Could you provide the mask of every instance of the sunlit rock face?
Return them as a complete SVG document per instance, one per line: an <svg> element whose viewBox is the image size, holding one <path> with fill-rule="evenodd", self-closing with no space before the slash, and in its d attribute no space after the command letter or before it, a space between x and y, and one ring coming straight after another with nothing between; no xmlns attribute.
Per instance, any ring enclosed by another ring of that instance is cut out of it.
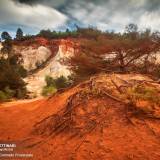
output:
<svg viewBox="0 0 160 160"><path fill-rule="evenodd" d="M46 84L45 81L45 77L48 75L54 78L56 78L62 76L68 77L71 73L71 72L68 66L67 66L60 62L63 61L64 61L69 58L73 56L74 56L75 52L75 43L70 40L61 40L56 42L58 46L58 49L56 54L49 60L48 61L45 67L39 70L35 73L26 78L25 81L28 83L27 88L32 94L32 95L39 96L41 96L40 95L42 91L43 86L47 85Z"/></svg>
<svg viewBox="0 0 160 160"><path fill-rule="evenodd" d="M156 53L155 56L155 62L156 64L160 64L160 51Z"/></svg>
<svg viewBox="0 0 160 160"><path fill-rule="evenodd" d="M159 65L160 63L160 52L155 52L157 53L153 53L149 55L145 55L139 58L134 60L134 63L138 65L143 65L146 60L148 63L153 63Z"/></svg>
<svg viewBox="0 0 160 160"><path fill-rule="evenodd" d="M1 41L0 43L0 51L2 48L3 47Z"/></svg>
<svg viewBox="0 0 160 160"><path fill-rule="evenodd" d="M66 77L70 75L71 73L71 72L68 67L68 66L65 65L60 62L63 61L64 61L69 58L73 56L74 56L75 51L74 47L74 43L70 42L72 41L65 40L61 40L60 42L58 51L52 62L50 63L48 67L49 67L49 75L53 76L54 77L64 76Z"/></svg>
<svg viewBox="0 0 160 160"><path fill-rule="evenodd" d="M75 48L76 44L73 44L75 43L69 40L61 40L60 43L58 53L56 56L56 59L64 58L68 58L73 56L75 52Z"/></svg>
<svg viewBox="0 0 160 160"><path fill-rule="evenodd" d="M1 52L2 46L3 48L1 41L0 44L0 54ZM0 59L2 57L1 53L0 55Z"/></svg>
<svg viewBox="0 0 160 160"><path fill-rule="evenodd" d="M15 53L20 53L22 57L23 61L23 65L25 69L29 71L37 68L37 66L42 64L43 63L50 57L52 53L51 52L48 48L44 46L40 46L36 48L35 48L31 46L16 46L15 48L14 46Z"/></svg>

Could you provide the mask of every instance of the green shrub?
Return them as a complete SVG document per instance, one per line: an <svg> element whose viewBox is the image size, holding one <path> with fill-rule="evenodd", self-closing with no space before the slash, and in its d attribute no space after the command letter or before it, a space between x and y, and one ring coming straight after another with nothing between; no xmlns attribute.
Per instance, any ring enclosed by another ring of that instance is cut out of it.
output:
<svg viewBox="0 0 160 160"><path fill-rule="evenodd" d="M1 91L0 92L0 102L3 102L8 100L8 98L5 92Z"/></svg>
<svg viewBox="0 0 160 160"><path fill-rule="evenodd" d="M22 60L20 55L15 54L15 52L12 47L13 47L13 45L12 41L7 39L6 38L2 45L3 46L1 50L0 57L0 70L1 68L0 75L0 90L4 93L1 93L2 97L2 99L6 97L6 99L9 99L13 97L15 98L22 97L20 92L27 93L25 90L26 84L23 78L27 76L27 72L22 65ZM1 55L5 54L6 56L6 58L5 58ZM4 95L5 93L5 96Z"/></svg>
<svg viewBox="0 0 160 160"><path fill-rule="evenodd" d="M7 101L14 97L15 95L15 91L11 89L7 86L8 87L5 87L3 91L1 89L0 94L0 101L3 101L1 102L6 101Z"/></svg>
<svg viewBox="0 0 160 160"><path fill-rule="evenodd" d="M15 92L15 91L10 89L8 86L6 87L5 87L4 91L8 99L12 98L13 96L14 98Z"/></svg>
<svg viewBox="0 0 160 160"><path fill-rule="evenodd" d="M147 87L143 85L141 85L128 89L127 93L128 99L129 99L133 102L135 103L137 101L141 100L148 101L154 104L158 104L159 106L160 102L159 91L155 88L151 87Z"/></svg>
<svg viewBox="0 0 160 160"><path fill-rule="evenodd" d="M42 91L42 95L45 96L49 96L57 92L57 89L55 87L51 86L45 86Z"/></svg>
<svg viewBox="0 0 160 160"><path fill-rule="evenodd" d="M46 86L51 86L56 87L55 81L52 77L48 76L45 77Z"/></svg>
<svg viewBox="0 0 160 160"><path fill-rule="evenodd" d="M70 84L70 83L66 77L62 76L60 76L60 77L54 80L55 81L55 85L57 89L60 89L68 87Z"/></svg>
<svg viewBox="0 0 160 160"><path fill-rule="evenodd" d="M46 86L43 87L42 94L44 96L49 96L55 93L56 92L58 91L56 90L62 89L68 87L71 83L72 80L70 78L70 81L68 77L68 79L63 76L57 77L59 78L53 79L52 77L48 76L45 77Z"/></svg>
<svg viewBox="0 0 160 160"><path fill-rule="evenodd" d="M52 86L58 89L60 89L68 87L71 83L70 81L72 81L63 76L61 76L57 78L53 79L52 77L48 76L45 77L46 85L47 86Z"/></svg>

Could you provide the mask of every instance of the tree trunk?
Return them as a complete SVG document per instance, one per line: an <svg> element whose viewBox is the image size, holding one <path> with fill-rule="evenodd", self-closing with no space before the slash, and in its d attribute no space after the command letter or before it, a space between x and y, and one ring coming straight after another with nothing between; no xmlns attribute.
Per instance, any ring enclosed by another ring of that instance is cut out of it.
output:
<svg viewBox="0 0 160 160"><path fill-rule="evenodd" d="M125 72L126 69L125 68L124 58L122 53L119 53L119 60L120 70L121 72Z"/></svg>

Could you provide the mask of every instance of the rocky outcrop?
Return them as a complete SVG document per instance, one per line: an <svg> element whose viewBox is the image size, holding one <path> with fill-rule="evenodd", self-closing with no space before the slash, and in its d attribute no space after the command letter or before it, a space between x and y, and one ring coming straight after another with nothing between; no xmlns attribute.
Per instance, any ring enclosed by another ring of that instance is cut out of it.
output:
<svg viewBox="0 0 160 160"><path fill-rule="evenodd" d="M34 69L35 69L46 61L52 54L52 52L48 48L44 46L40 46L36 48L35 48L31 46L25 47L27 46L18 46L14 47L15 54L16 53L20 53L22 56L23 61L23 65L26 70L30 71Z"/></svg>

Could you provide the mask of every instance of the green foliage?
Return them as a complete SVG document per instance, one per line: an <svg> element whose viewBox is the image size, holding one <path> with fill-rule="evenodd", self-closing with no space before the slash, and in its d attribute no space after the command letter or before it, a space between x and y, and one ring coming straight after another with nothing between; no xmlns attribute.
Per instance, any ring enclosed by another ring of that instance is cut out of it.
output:
<svg viewBox="0 0 160 160"><path fill-rule="evenodd" d="M41 30L37 36L41 36L47 38L61 38L74 37L72 38L77 37L83 37L96 39L101 33L102 35L102 32L95 28L91 27L87 28L83 28L77 27L77 30L72 30L72 31L67 28L66 31L57 31L59 32L48 30L50 29L46 30Z"/></svg>
<svg viewBox="0 0 160 160"><path fill-rule="evenodd" d="M21 64L21 58L15 54L12 48L12 41L8 38L6 33L4 34L3 32L2 36L5 41L1 44L3 44L3 46L0 59L0 70L1 68L0 75L0 89L5 95L7 100L13 97L18 98L24 98L26 95L26 87L25 89L26 84L23 80L22 78L26 77L27 73L27 72L23 67Z"/></svg>
<svg viewBox="0 0 160 160"><path fill-rule="evenodd" d="M50 31L52 30L47 29L49 30L41 30L39 34L41 36L47 38L52 38L53 36L52 32Z"/></svg>
<svg viewBox="0 0 160 160"><path fill-rule="evenodd" d="M77 32L79 33L80 37L83 37L91 39L97 39L98 37L99 36L104 33L101 32L101 31L95 28L91 27L87 28L78 28Z"/></svg>
<svg viewBox="0 0 160 160"><path fill-rule="evenodd" d="M42 91L42 95L44 96L48 96L52 95L57 92L57 89L53 86L45 86Z"/></svg>
<svg viewBox="0 0 160 160"><path fill-rule="evenodd" d="M17 40L21 40L23 37L23 32L21 28L18 28L16 34L16 38Z"/></svg>
<svg viewBox="0 0 160 160"><path fill-rule="evenodd" d="M51 86L56 87L55 81L52 77L48 76L45 77L46 85L47 86Z"/></svg>
<svg viewBox="0 0 160 160"><path fill-rule="evenodd" d="M48 96L53 94L57 92L57 90L66 88L67 87L72 83L68 80L68 79L63 76L57 77L59 78L53 79L52 77L48 76L45 77L46 84L47 85L43 87L42 94L44 96Z"/></svg>
<svg viewBox="0 0 160 160"><path fill-rule="evenodd" d="M8 101L7 100L8 98L7 95L5 94L6 93L0 90L0 102Z"/></svg>
<svg viewBox="0 0 160 160"><path fill-rule="evenodd" d="M159 91L156 89L152 87L147 87L143 85L140 85L133 87L129 89L128 89L127 93L128 99L134 103L135 104L136 102L141 100L151 102L153 104L155 104L160 105L160 100Z"/></svg>
<svg viewBox="0 0 160 160"><path fill-rule="evenodd" d="M156 118L160 118L159 110L160 104L160 94L158 89L154 86L147 86L143 84L142 84L131 88L129 88L127 92L128 104L133 109L135 109L135 113L137 114L142 113L150 117Z"/></svg>
<svg viewBox="0 0 160 160"><path fill-rule="evenodd" d="M14 97L15 93L15 91L10 89L8 86L6 87L5 87L4 91L0 90L0 102L7 101Z"/></svg>
<svg viewBox="0 0 160 160"><path fill-rule="evenodd" d="M12 39L8 32L4 31L5 32L2 32L1 36L2 40L11 40Z"/></svg>
<svg viewBox="0 0 160 160"><path fill-rule="evenodd" d="M54 80L56 88L58 89L62 89L68 87L70 84L67 79L66 77L62 76L58 77L58 78Z"/></svg>
<svg viewBox="0 0 160 160"><path fill-rule="evenodd" d="M52 31L48 29L49 30L41 30L37 36L41 36L42 37L51 39L58 38L62 38L73 37L77 37L78 35L77 31L69 31L69 29L66 29L66 31L62 32L61 31L57 32L56 31Z"/></svg>
<svg viewBox="0 0 160 160"><path fill-rule="evenodd" d="M10 89L8 86L6 87L5 87L4 91L5 93L7 98L9 99L13 97L14 97L15 93L15 91Z"/></svg>
<svg viewBox="0 0 160 160"><path fill-rule="evenodd" d="M45 79L46 83L46 86L51 86L56 88L59 89L65 88L69 86L70 84L69 80L65 77L63 76L61 76L57 78L53 79L52 77L48 76L47 75Z"/></svg>
<svg viewBox="0 0 160 160"><path fill-rule="evenodd" d="M14 69L14 66L8 64L6 60L0 60L1 71L0 74L0 90L5 91L6 91L6 87L8 87L16 93L13 96L18 98L23 96L19 96L19 92L21 92L18 90L25 90L25 85L26 85L24 81L23 81L21 77L21 73L18 72L16 66ZM8 88L7 91L9 91Z"/></svg>

